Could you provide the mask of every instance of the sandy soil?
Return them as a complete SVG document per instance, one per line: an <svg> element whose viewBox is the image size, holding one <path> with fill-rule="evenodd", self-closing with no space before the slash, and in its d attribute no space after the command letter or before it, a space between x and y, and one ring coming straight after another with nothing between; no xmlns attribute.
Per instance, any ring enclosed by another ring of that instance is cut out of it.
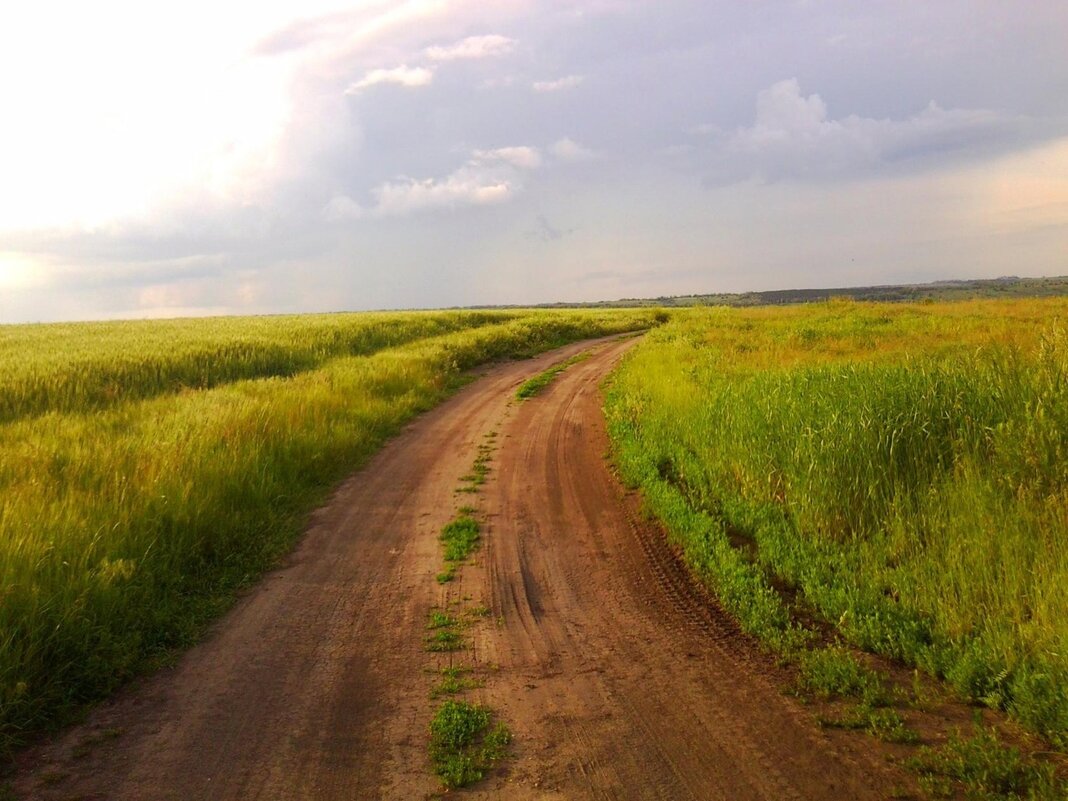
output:
<svg viewBox="0 0 1068 801"><path fill-rule="evenodd" d="M463 795L508 799L886 799L901 778L872 739L819 729L810 711L781 692L782 675L689 578L658 528L640 517L637 498L623 489L608 468L599 383L634 340L605 340L571 346L532 360L492 367L457 395L410 425L315 513L299 548L251 591L175 666L141 682L94 710L85 723L25 754L14 787L20 799L422 799L440 791L427 762L427 727L436 703L428 696L442 665L465 664L484 684L467 695L493 707L515 734L512 757ZM438 533L461 505L473 505L484 524L483 546L454 582L441 586L434 579L442 564ZM462 610L482 604L491 612L466 630L467 648L450 654L429 654L424 647L426 616L433 606ZM540 396L519 404L513 397L519 383L557 361L593 346L594 355L563 372ZM477 494L456 493L483 443L493 445L491 473Z"/></svg>

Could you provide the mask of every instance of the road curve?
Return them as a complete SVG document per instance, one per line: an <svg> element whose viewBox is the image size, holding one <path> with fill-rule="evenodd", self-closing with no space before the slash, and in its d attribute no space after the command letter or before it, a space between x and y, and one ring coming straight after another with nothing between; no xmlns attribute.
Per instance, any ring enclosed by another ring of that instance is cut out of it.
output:
<svg viewBox="0 0 1068 801"><path fill-rule="evenodd" d="M427 765L426 730L436 702L428 698L438 668L448 663L471 665L484 684L468 695L493 707L515 734L511 758L466 795L499 799L872 799L888 797L897 777L861 737L823 732L805 709L781 693L774 669L687 577L659 530L639 515L637 498L623 490L608 469L599 383L634 340L584 342L526 361L494 366L458 394L412 423L316 511L297 550L243 598L179 664L143 681L93 711L85 723L23 755L13 786L19 798L200 801L324 799L422 799L440 790ZM434 581L442 563L437 533L464 503L476 507L485 527L482 548L451 584ZM491 613L466 631L466 650L442 655L427 654L423 643L428 610L449 605L486 605ZM540 396L515 403L515 387L545 367L588 348L594 354L563 372ZM494 446L489 479L477 494L457 494L459 482L485 444Z"/></svg>

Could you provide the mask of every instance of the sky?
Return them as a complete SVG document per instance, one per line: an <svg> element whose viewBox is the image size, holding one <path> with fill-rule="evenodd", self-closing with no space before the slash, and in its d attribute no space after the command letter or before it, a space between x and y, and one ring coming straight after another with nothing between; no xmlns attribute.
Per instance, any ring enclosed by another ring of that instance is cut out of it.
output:
<svg viewBox="0 0 1068 801"><path fill-rule="evenodd" d="M39 0L0 9L0 322L13 322L512 304L1068 273L1068 4L1061 0L900 0L680 1L302 0L146 2Z"/></svg>

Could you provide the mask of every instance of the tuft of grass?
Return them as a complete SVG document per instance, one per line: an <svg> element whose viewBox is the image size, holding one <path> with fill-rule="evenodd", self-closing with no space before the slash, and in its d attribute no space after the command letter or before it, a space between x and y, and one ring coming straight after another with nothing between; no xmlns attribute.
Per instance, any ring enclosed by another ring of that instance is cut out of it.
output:
<svg viewBox="0 0 1068 801"><path fill-rule="evenodd" d="M540 393L561 373L569 367L586 359L593 354L589 351L585 351L558 363L520 385L516 393L516 398L522 401L530 398Z"/></svg>
<svg viewBox="0 0 1068 801"><path fill-rule="evenodd" d="M462 514L446 525L443 529L439 538L444 547L444 557L447 562L455 563L464 561L478 545L480 538L480 525L476 519L467 514Z"/></svg>
<svg viewBox="0 0 1068 801"><path fill-rule="evenodd" d="M920 774L921 787L933 797L952 797L956 786L962 787L967 798L977 801L1000 801L1008 799L1026 799L1030 801L1061 801L1068 796L1068 783L1058 779L1052 766L1022 756L1018 749L1001 744L995 730L977 726L972 737L964 737L959 732L940 748L924 748L907 764Z"/></svg>
<svg viewBox="0 0 1068 801"><path fill-rule="evenodd" d="M456 626L458 622L456 618L446 613L439 610L432 610L428 617L427 628L431 630L445 628L451 628Z"/></svg>
<svg viewBox="0 0 1068 801"><path fill-rule="evenodd" d="M431 652L448 652L460 650L465 647L465 641L462 635L456 630L452 628L442 628L436 630L425 638L426 649Z"/></svg>
<svg viewBox="0 0 1068 801"><path fill-rule="evenodd" d="M851 706L842 716L835 718L819 718L819 724L825 727L861 730L887 742L906 744L917 744L920 739L918 733L909 727L897 711L887 708L877 708L865 703L859 703Z"/></svg>
<svg viewBox="0 0 1068 801"><path fill-rule="evenodd" d="M799 668L798 686L800 690L811 693L825 700L840 698L855 698L868 708L887 707L891 702L891 695L883 679L878 673L863 665L847 649L840 647L829 647L810 651L801 654L798 662Z"/></svg>
<svg viewBox="0 0 1068 801"><path fill-rule="evenodd" d="M482 682L476 679L468 678L471 669L462 665L443 668L441 672L441 681L431 689L431 697L436 698L446 695L455 695L482 686Z"/></svg>
<svg viewBox="0 0 1068 801"><path fill-rule="evenodd" d="M489 463L492 457L492 445L480 444L478 448L478 453L472 467L471 472L462 476L460 480L465 486L460 488L458 492L477 492L479 487L485 483L487 476L490 471ZM462 509L472 509L468 505Z"/></svg>
<svg viewBox="0 0 1068 801"><path fill-rule="evenodd" d="M446 700L439 707L430 724L430 756L436 774L446 788L451 789L466 786L481 780L494 765L506 755L511 738L510 732L503 723L494 723L492 714L488 708L462 701Z"/></svg>

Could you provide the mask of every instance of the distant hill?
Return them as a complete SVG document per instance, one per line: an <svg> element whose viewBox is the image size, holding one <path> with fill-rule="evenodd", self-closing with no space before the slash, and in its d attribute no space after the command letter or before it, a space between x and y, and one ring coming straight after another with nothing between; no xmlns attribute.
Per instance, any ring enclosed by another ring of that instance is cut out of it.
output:
<svg viewBox="0 0 1068 801"><path fill-rule="evenodd" d="M630 298L608 301L569 304L565 303L541 304L545 308L570 307L638 307L649 306L682 307L700 305L752 306L793 304L822 301L834 298L850 298L861 301L901 302L930 300L941 301L987 298L1044 297L1068 295L1068 276L1033 278L1009 276L994 279L952 280L921 284L891 285L818 289L794 289L739 293L718 293L647 298Z"/></svg>

